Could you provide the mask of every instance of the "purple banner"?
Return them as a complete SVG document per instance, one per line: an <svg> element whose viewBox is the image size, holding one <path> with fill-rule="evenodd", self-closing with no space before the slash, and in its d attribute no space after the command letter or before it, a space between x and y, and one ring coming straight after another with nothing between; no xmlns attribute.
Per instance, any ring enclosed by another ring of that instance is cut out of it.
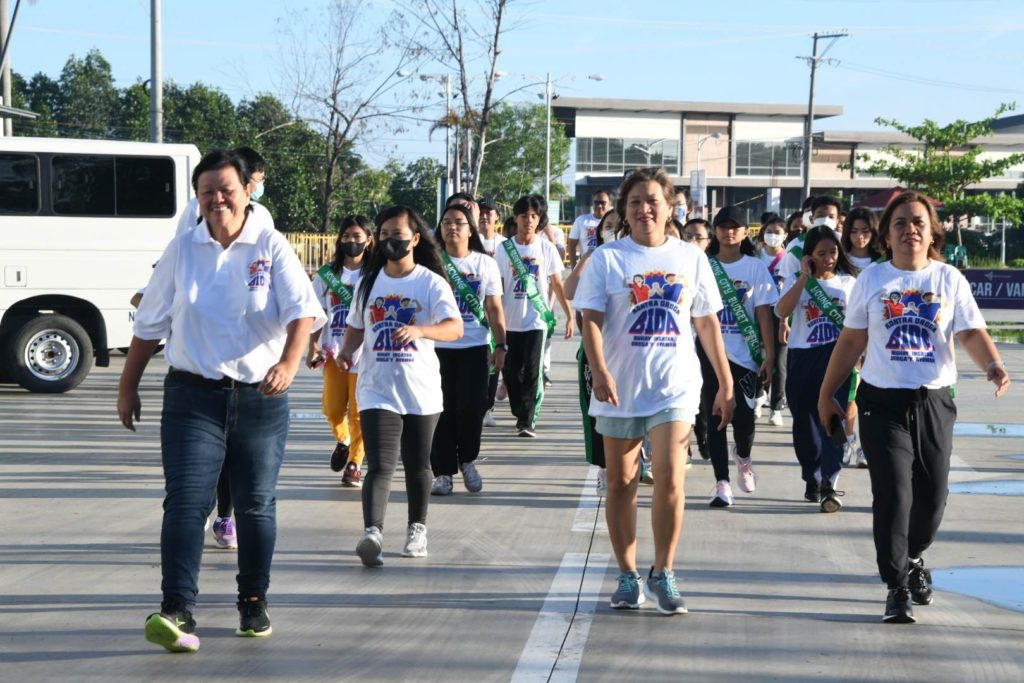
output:
<svg viewBox="0 0 1024 683"><path fill-rule="evenodd" d="M1024 310L1024 270L1014 269L1001 270L979 269L968 269L962 271L969 283L973 294L980 308L997 309L1009 309Z"/></svg>

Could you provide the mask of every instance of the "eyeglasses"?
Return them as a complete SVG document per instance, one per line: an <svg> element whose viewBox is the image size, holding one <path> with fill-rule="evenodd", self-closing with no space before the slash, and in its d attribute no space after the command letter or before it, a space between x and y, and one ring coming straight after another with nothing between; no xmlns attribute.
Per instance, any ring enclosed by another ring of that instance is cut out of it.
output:
<svg viewBox="0 0 1024 683"><path fill-rule="evenodd" d="M466 221L457 221L445 220L441 222L442 227L449 229L460 229L470 224Z"/></svg>
<svg viewBox="0 0 1024 683"><path fill-rule="evenodd" d="M709 237L695 234L694 233L684 232L682 236L683 241L690 242L701 242L709 240Z"/></svg>
<svg viewBox="0 0 1024 683"><path fill-rule="evenodd" d="M609 202L605 201L600 201L596 200L592 202L593 207L594 206L607 206Z"/></svg>

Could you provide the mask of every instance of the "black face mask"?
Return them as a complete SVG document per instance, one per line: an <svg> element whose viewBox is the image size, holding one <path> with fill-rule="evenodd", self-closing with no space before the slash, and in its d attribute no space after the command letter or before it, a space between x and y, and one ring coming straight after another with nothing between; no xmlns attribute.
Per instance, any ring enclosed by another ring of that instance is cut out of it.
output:
<svg viewBox="0 0 1024 683"><path fill-rule="evenodd" d="M401 260L409 253L410 249L411 239L405 240L394 238L389 238L380 241L380 249L383 254L388 260L393 261Z"/></svg>
<svg viewBox="0 0 1024 683"><path fill-rule="evenodd" d="M366 247L366 242L343 242L341 245L341 250L344 255L348 257L355 258L362 254Z"/></svg>

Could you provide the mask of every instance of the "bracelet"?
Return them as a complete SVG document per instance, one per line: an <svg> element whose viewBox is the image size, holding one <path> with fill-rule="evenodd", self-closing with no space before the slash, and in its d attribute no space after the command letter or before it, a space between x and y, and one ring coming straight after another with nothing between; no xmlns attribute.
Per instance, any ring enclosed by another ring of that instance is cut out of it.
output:
<svg viewBox="0 0 1024 683"><path fill-rule="evenodd" d="M1007 368L1006 364L1000 359L995 360L991 361L986 365L986 372L990 372L993 368L998 367L1005 369Z"/></svg>

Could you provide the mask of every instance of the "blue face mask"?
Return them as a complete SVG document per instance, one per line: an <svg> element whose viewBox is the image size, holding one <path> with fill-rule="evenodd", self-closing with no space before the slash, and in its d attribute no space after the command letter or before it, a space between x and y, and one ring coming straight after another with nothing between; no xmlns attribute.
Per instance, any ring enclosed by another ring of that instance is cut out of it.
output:
<svg viewBox="0 0 1024 683"><path fill-rule="evenodd" d="M675 206L675 214L677 219L685 223L686 219L687 210L685 206Z"/></svg>
<svg viewBox="0 0 1024 683"><path fill-rule="evenodd" d="M265 183L261 182L256 185L249 198L254 201L258 201L262 197L264 193L264 184Z"/></svg>

